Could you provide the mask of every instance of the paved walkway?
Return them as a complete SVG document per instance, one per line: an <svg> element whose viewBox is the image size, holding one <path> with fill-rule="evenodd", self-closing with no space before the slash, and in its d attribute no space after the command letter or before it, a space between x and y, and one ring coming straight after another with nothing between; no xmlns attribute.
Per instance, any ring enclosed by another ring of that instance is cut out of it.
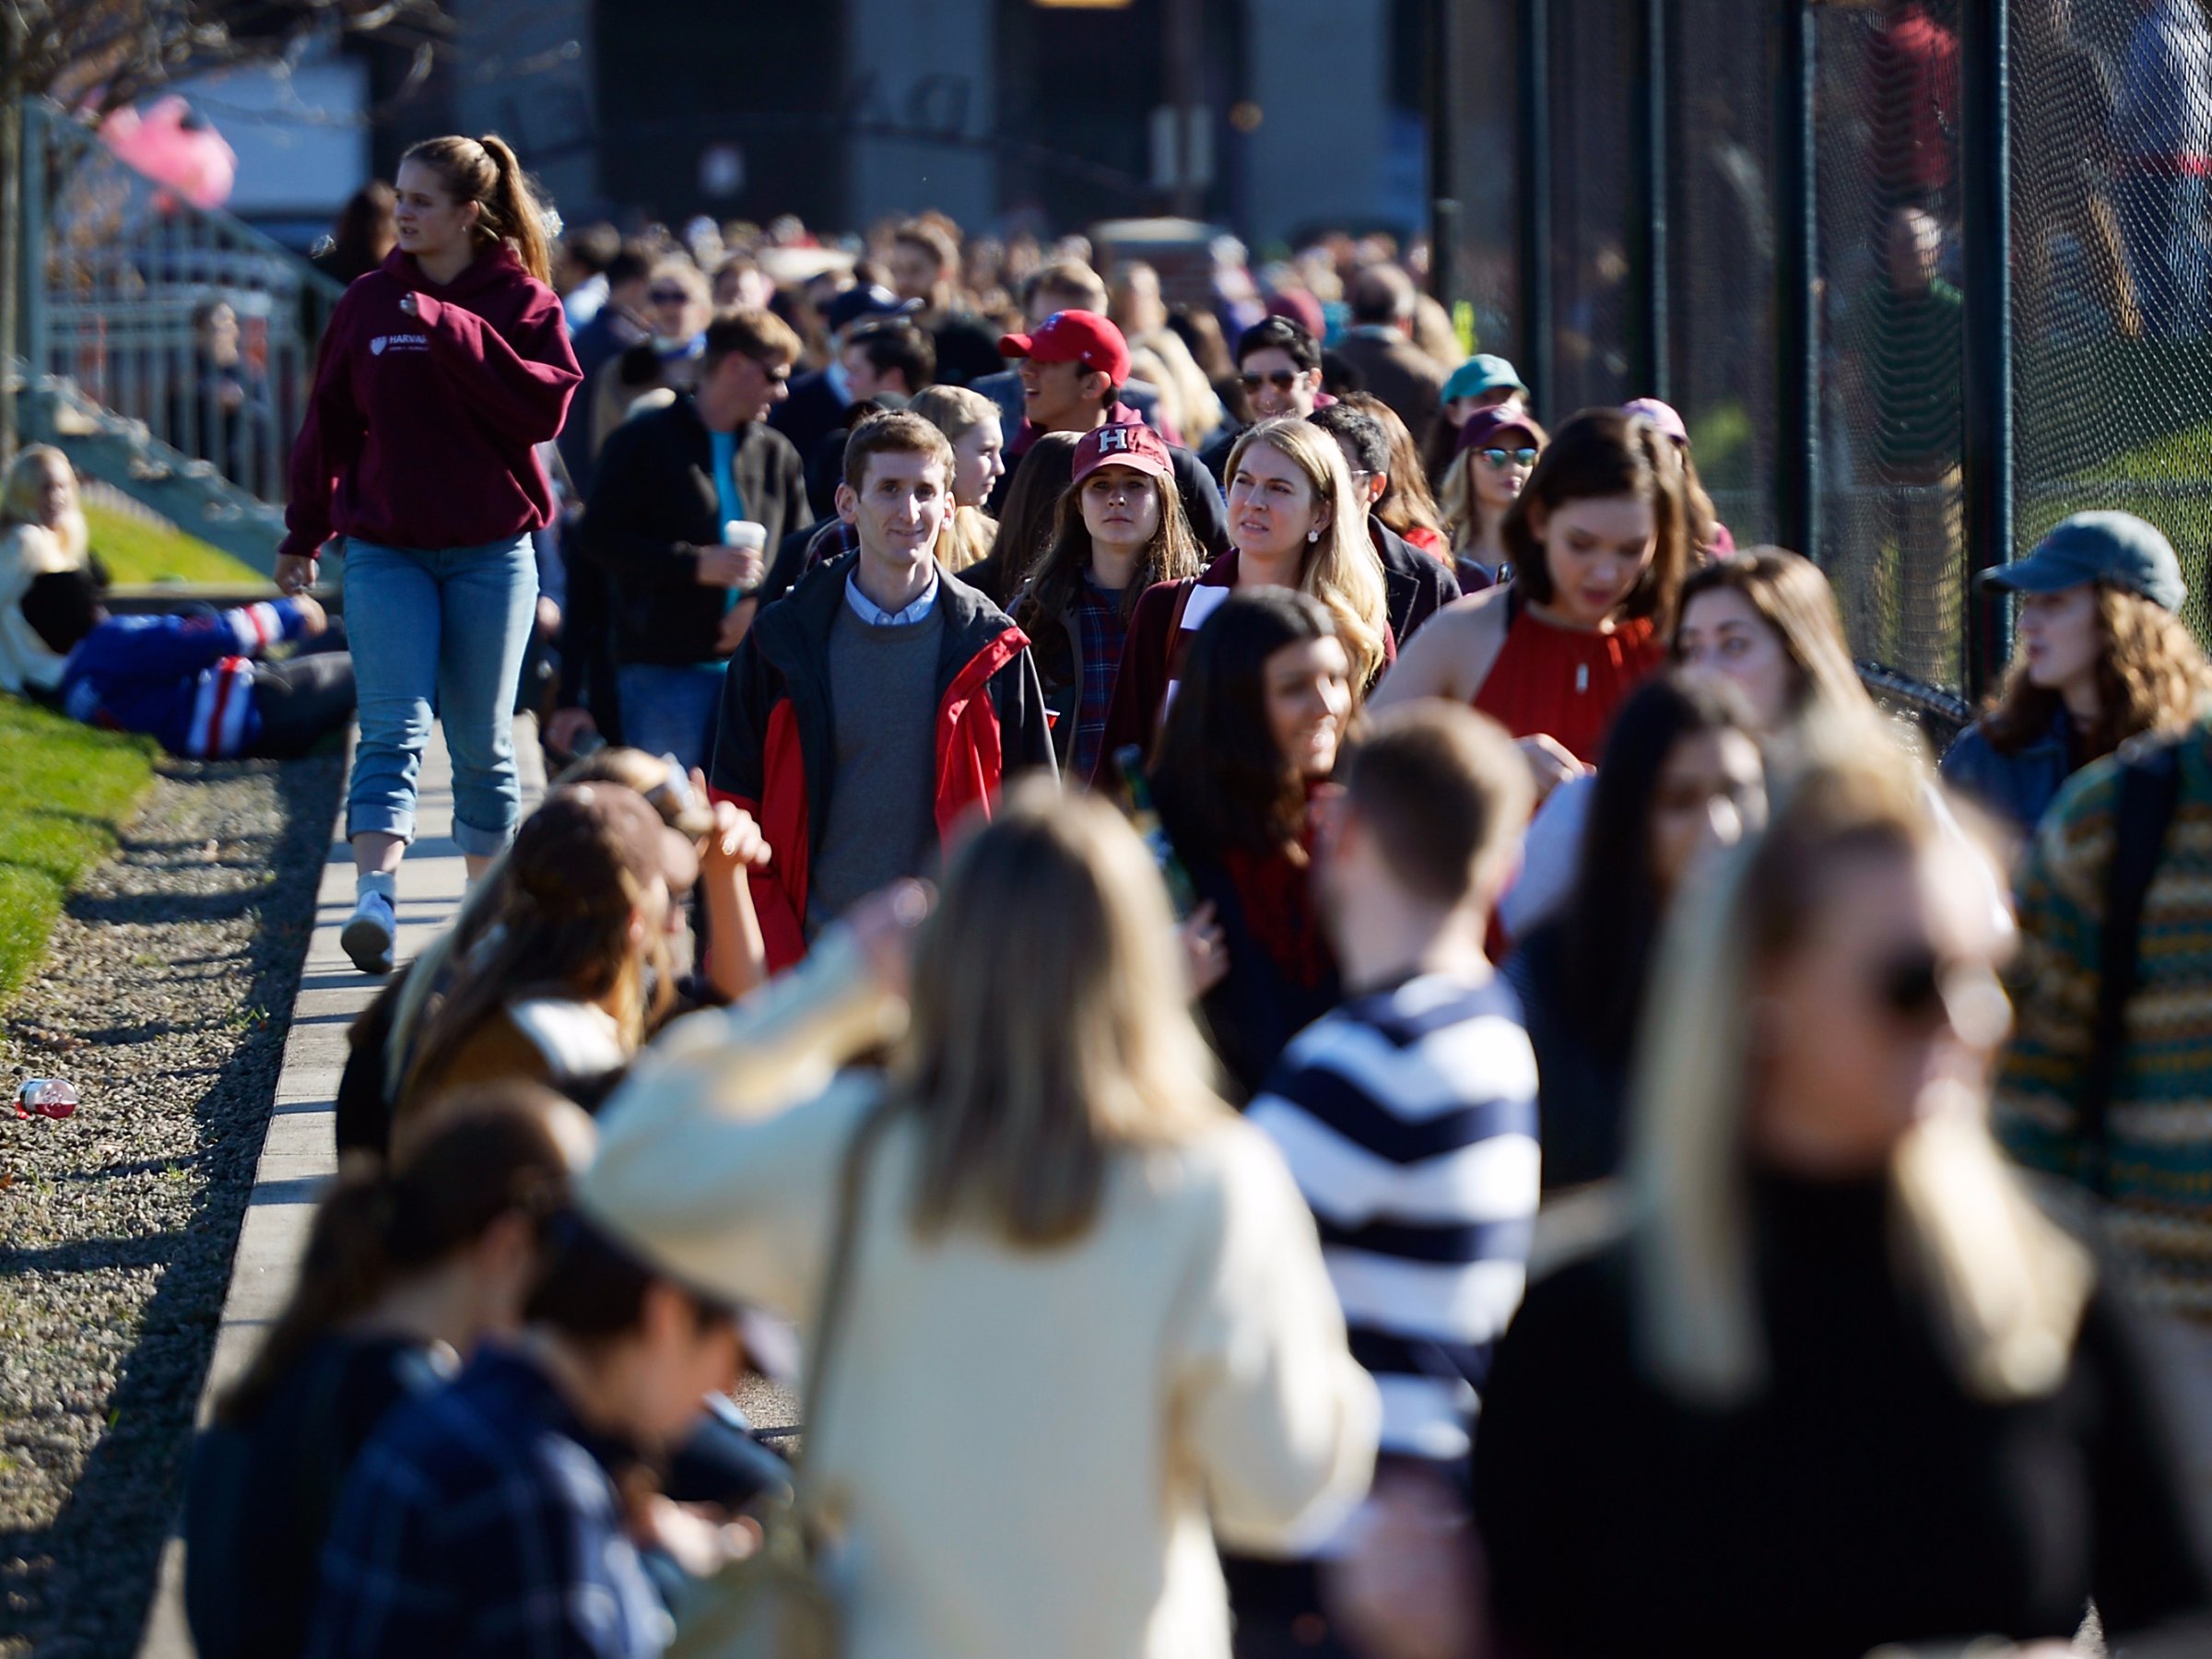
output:
<svg viewBox="0 0 2212 1659"><path fill-rule="evenodd" d="M342 806L318 894L316 919L290 1026L269 1125L234 1257L232 1275L198 1412L204 1423L215 1395L239 1375L288 1296L321 1189L335 1171L335 1099L347 1050L346 1032L384 982L356 971L339 946L338 935L355 902L352 858L343 833ZM399 882L397 960L407 961L453 919L466 879L464 858L451 838L452 766L441 735L435 733L419 778L418 838L409 850ZM172 1535L164 1552L160 1577L138 1659L193 1659L182 1598L182 1542ZM519 717L515 733L527 812L544 790L544 769L532 721Z"/></svg>

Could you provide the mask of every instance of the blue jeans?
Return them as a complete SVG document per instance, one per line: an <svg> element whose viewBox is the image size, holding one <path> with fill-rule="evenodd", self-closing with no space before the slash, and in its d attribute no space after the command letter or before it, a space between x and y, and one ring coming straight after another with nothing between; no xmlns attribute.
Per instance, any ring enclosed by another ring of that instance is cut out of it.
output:
<svg viewBox="0 0 2212 1659"><path fill-rule="evenodd" d="M512 718L520 671L535 617L538 582L531 539L526 535L496 544L436 550L396 549L349 537L345 563L345 606L359 691L359 735L348 793L347 835L379 832L415 839L418 773L434 714L442 720L453 768L453 840L466 855L494 856L510 843L520 817L520 788L512 743Z"/></svg>
<svg viewBox="0 0 2212 1659"><path fill-rule="evenodd" d="M2207 331L2206 283L2212 273L2212 253L2206 247L2207 182L2202 177L2132 171L2123 175L2115 191L2115 203L2146 327L2154 338L2167 339L2195 338Z"/></svg>
<svg viewBox="0 0 2212 1659"><path fill-rule="evenodd" d="M705 767L712 747L727 664L720 661L697 665L619 665L616 673L624 738L629 746L656 756L672 755L687 770Z"/></svg>

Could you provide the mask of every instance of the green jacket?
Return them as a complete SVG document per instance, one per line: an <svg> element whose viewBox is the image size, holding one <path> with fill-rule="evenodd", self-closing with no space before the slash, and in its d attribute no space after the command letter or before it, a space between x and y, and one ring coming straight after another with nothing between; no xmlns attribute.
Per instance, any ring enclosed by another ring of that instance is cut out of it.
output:
<svg viewBox="0 0 2212 1659"><path fill-rule="evenodd" d="M2212 724L2199 724L2182 747L2180 794L2158 868L2144 900L2136 990L2125 1009L2125 1049L2115 1070L2105 1133L2112 1241L2134 1267L2153 1304L2212 1323ZM2029 1167L2090 1184L2077 1107L2092 1041L2100 978L2100 934L2114 833L2120 761L2109 757L2082 769L2063 789L2044 818L2018 880L2022 950L2016 979L2017 1030L2004 1062L1996 1098L1995 1127L2006 1148Z"/></svg>

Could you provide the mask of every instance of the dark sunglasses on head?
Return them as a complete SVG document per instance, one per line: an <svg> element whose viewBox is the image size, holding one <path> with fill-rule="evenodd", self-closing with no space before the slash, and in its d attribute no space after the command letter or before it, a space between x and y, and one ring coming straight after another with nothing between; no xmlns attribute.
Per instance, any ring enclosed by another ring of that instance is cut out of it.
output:
<svg viewBox="0 0 2212 1659"><path fill-rule="evenodd" d="M1539 455L1537 450L1532 447L1523 447L1510 450L1497 447L1483 448L1479 453L1488 465L1496 469L1503 469L1510 465L1532 467Z"/></svg>
<svg viewBox="0 0 2212 1659"><path fill-rule="evenodd" d="M669 305L686 303L692 298L688 291L680 288L656 288L649 290L649 302L658 305Z"/></svg>
<svg viewBox="0 0 2212 1659"><path fill-rule="evenodd" d="M1302 377L1298 371L1277 371L1265 375L1245 373L1239 377L1246 393L1255 393L1264 385L1271 385L1279 393L1288 394Z"/></svg>

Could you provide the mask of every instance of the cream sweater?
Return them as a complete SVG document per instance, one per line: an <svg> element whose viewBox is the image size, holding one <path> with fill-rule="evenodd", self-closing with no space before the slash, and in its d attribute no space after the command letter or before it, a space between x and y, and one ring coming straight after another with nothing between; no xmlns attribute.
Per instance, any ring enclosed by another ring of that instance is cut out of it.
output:
<svg viewBox="0 0 2212 1659"><path fill-rule="evenodd" d="M21 609L22 599L35 579L48 573L81 568L87 562L82 552L73 552L62 538L39 524L22 524L0 533L0 690L22 695L29 687L49 691L58 687L67 656L53 652L25 620Z"/></svg>
<svg viewBox="0 0 2212 1659"><path fill-rule="evenodd" d="M1175 1150L1125 1156L1112 1171L1095 1227L1072 1246L1027 1252L974 1230L917 1241L905 1220L918 1136L908 1123L889 1125L873 1148L848 1311L819 1422L807 1425L807 1474L846 1531L836 1571L845 1594L853 1659L1035 1659L1035 1655L1224 1659L1230 1648L1215 1535L1242 1552L1295 1552L1325 1535L1367 1489L1380 1418L1374 1386L1352 1359L1309 1213L1271 1144L1226 1112L1218 1127ZM830 1058L901 1023L904 1011L858 985L850 942L833 932L803 968L741 1009L680 1021L602 1112L600 1153L576 1191L594 1220L700 1288L794 1315L813 1313L826 1265L841 1157L877 1086L859 1074L830 1075Z"/></svg>

